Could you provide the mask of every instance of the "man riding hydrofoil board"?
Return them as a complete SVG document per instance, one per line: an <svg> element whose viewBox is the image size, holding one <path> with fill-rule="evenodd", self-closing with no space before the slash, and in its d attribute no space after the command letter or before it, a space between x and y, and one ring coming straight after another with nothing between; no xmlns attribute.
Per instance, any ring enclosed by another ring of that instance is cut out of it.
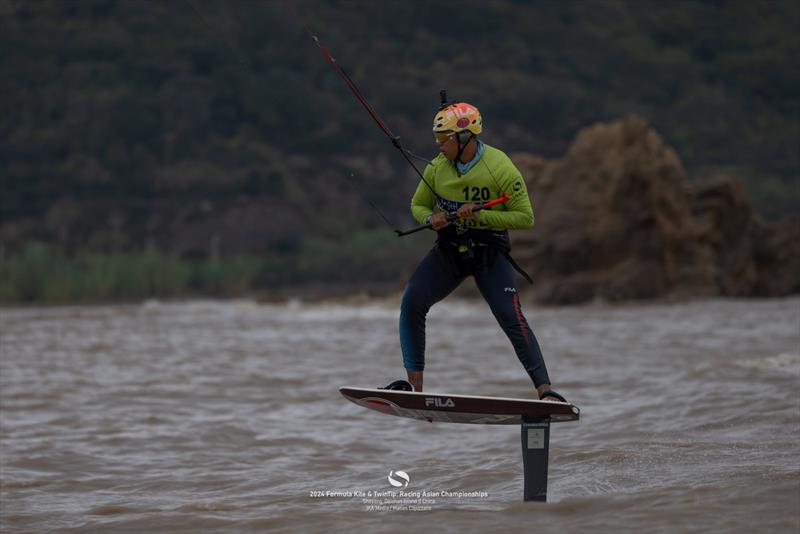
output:
<svg viewBox="0 0 800 534"><path fill-rule="evenodd" d="M399 327L402 356L408 379L392 382L385 389L422 391L425 360L425 337L426 317L430 308L449 294L466 278L472 276L481 294L511 342L520 361L535 386L539 399L567 402L562 396L553 390L538 341L523 314L514 275L515 269L531 281L511 257L508 230L532 228L534 220L532 208L523 177L506 154L479 139L482 129L482 116L475 106L462 102L444 106L434 117L433 132L440 154L428 165L411 201L411 212L415 219L437 231L437 243L422 260L409 280L403 294ZM511 198L481 210L480 205L505 194Z"/></svg>

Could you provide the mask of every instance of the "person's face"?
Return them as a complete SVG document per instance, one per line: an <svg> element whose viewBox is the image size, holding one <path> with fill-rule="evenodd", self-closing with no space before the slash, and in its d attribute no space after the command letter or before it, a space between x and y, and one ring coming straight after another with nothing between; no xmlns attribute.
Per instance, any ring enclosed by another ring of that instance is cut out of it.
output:
<svg viewBox="0 0 800 534"><path fill-rule="evenodd" d="M455 160L458 150L458 145L455 133L453 132L435 132L435 140L439 148L439 150L447 159L451 161Z"/></svg>

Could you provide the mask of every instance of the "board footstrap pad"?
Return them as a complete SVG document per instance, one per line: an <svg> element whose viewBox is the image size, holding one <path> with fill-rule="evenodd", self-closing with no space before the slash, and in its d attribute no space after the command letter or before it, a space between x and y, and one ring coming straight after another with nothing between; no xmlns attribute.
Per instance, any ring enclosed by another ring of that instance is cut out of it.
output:
<svg viewBox="0 0 800 534"><path fill-rule="evenodd" d="M551 397L556 399L562 402L568 402L562 395L551 389L547 389L540 397L540 401L547 397Z"/></svg>

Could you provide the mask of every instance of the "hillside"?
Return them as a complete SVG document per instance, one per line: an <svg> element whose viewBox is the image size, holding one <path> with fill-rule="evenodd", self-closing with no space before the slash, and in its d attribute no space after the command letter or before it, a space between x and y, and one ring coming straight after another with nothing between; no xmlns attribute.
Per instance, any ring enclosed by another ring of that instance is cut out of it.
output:
<svg viewBox="0 0 800 534"><path fill-rule="evenodd" d="M280 2L231 2L190 0L135 2L109 0L24 2L0 2L0 90L4 104L0 122L0 159L3 163L0 238L5 254L15 254L34 241L46 243L61 254L138 252L152 247L169 256L189 259L249 254L283 258L344 243L368 248L382 240L353 244L353 232L374 230L383 224L367 204L374 201L398 227L411 223L406 204L417 180L323 58L300 23L315 31L405 145L422 156L434 153L428 126L441 88L480 107L485 119L485 140L506 150L559 158L581 127L635 113L649 122L680 155L689 181L725 175L742 181L757 213L772 221L800 211L797 169L800 113L800 11L793 2L697 1L460 2L456 10L451 2L295 2L301 22Z"/></svg>

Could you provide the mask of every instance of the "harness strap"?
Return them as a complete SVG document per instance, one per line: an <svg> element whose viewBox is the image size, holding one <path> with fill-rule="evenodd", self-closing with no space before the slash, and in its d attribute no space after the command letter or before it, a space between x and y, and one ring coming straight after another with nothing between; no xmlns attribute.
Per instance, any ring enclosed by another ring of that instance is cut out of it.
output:
<svg viewBox="0 0 800 534"><path fill-rule="evenodd" d="M523 270L515 260L511 256L509 252L504 253L506 258L514 269L532 285L533 281L529 274Z"/></svg>
<svg viewBox="0 0 800 534"><path fill-rule="evenodd" d="M448 245L454 248L449 251L459 253L462 247L466 247L465 255L470 259L474 258L473 248L476 244L483 245L494 249L501 253L509 262L514 270L522 276L530 284L534 284L531 276L523 270L510 254L511 247L507 231L468 229L463 233L459 234L450 227L446 228L438 232L437 244L443 249ZM482 268L488 267L485 253Z"/></svg>

